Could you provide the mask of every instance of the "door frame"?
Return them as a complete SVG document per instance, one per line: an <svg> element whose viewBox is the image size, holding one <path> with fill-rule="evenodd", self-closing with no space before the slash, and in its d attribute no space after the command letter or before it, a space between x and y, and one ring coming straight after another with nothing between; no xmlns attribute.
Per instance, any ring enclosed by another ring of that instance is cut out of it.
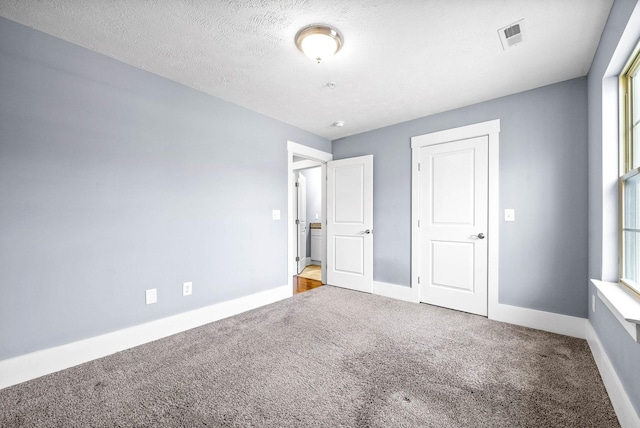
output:
<svg viewBox="0 0 640 428"><path fill-rule="evenodd" d="M411 138L412 160L412 182L411 199L412 203L411 216L411 284L414 301L419 302L419 281L418 276L421 253L418 223L420 218L419 193L419 170L420 148L427 146L439 144L477 137L488 136L489 145L488 162L488 171L489 175L488 186L488 226L487 237L488 241L487 288L487 314L490 319L499 313L499 290L498 285L499 273L498 269L499 261L499 143L500 119L470 125L417 136Z"/></svg>
<svg viewBox="0 0 640 428"><path fill-rule="evenodd" d="M324 283L326 280L326 162L333 160L333 154L290 141L287 141L287 169L288 173L287 186L287 233L288 239L287 260L287 283L293 296L293 276L297 274L297 266L295 260L297 251L296 247L297 241L296 237L297 233L297 228L295 224L293 191L296 191L295 184L295 171L315 166L320 166L321 170L321 209L323 226L321 236L321 258L322 266L321 277ZM304 158L304 161L294 162L294 156Z"/></svg>

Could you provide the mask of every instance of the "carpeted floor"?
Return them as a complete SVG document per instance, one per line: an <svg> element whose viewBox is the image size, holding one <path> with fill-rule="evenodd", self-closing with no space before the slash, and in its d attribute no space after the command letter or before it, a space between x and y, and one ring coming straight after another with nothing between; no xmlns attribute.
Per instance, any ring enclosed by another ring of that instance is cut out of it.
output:
<svg viewBox="0 0 640 428"><path fill-rule="evenodd" d="M28 382L0 390L0 426L83 427L179 426L188 427L254 426L293 427L619 427L586 341L491 321L478 316L325 286L274 304Z"/></svg>

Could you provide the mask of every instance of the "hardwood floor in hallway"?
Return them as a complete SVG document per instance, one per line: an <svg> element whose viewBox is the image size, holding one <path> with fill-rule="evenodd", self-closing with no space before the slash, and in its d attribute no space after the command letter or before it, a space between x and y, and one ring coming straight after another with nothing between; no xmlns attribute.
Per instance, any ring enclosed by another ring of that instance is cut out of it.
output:
<svg viewBox="0 0 640 428"><path fill-rule="evenodd" d="M296 294L304 292L319 287L323 285L321 279L320 266L310 265L305 268L301 274L293 277L293 293Z"/></svg>

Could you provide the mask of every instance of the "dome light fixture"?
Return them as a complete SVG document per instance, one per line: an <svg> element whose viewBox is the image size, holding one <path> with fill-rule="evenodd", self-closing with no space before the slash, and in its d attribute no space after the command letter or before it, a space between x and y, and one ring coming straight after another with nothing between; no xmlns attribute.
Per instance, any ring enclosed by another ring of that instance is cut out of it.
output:
<svg viewBox="0 0 640 428"><path fill-rule="evenodd" d="M343 40L342 36L337 29L323 24L312 24L301 29L295 36L295 41L298 48L309 58L319 63L332 56L340 50L343 44Z"/></svg>

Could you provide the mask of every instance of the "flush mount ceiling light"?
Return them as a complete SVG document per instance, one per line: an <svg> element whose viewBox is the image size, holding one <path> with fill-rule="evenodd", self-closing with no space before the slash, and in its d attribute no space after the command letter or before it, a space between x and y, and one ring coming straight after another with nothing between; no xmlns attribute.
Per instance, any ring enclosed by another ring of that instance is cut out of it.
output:
<svg viewBox="0 0 640 428"><path fill-rule="evenodd" d="M339 51L343 44L343 39L338 30L329 26L320 24L314 24L303 28L296 34L295 41L298 48L307 56L311 59L319 63L332 56Z"/></svg>

